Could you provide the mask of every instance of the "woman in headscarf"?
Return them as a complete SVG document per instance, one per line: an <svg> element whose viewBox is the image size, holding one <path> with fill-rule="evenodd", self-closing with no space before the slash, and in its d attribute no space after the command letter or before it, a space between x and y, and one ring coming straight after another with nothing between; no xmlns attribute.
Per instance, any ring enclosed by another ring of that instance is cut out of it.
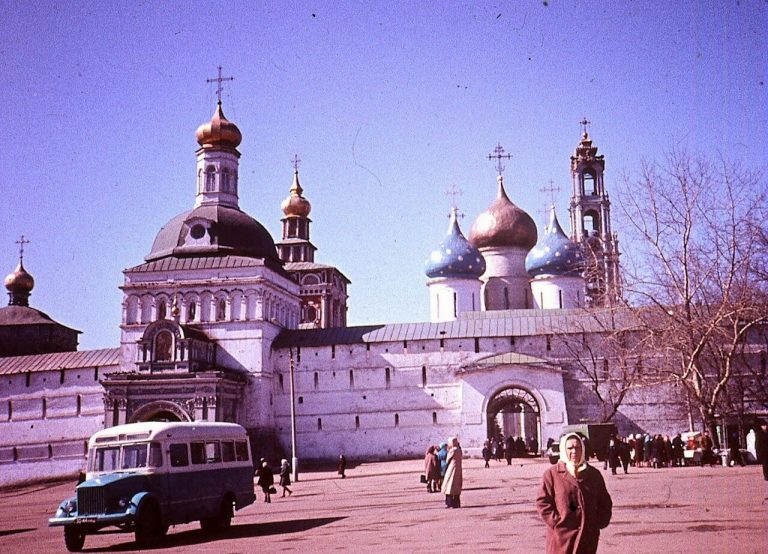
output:
<svg viewBox="0 0 768 554"><path fill-rule="evenodd" d="M425 464L424 471L426 482L427 491L430 493L438 491L437 485L441 475L440 474L439 463L435 451L435 445L430 445L425 455L424 464Z"/></svg>
<svg viewBox="0 0 768 554"><path fill-rule="evenodd" d="M290 472L290 466L287 459L282 459L281 462L280 477L279 484L283 489L282 493L282 497L285 497L286 491L289 496L293 493L289 487L291 483Z"/></svg>
<svg viewBox="0 0 768 554"><path fill-rule="evenodd" d="M560 443L560 461L545 472L536 501L537 510L547 526L546 550L547 554L588 554L597 552L600 533L610 522L612 513L612 501L600 471L586 463L584 442L579 434L569 433L562 437Z"/></svg>
<svg viewBox="0 0 768 554"><path fill-rule="evenodd" d="M447 465L442 490L445 495L447 508L460 508L460 496L463 482L462 459L462 451L457 437L452 437L449 441L450 444L447 455Z"/></svg>

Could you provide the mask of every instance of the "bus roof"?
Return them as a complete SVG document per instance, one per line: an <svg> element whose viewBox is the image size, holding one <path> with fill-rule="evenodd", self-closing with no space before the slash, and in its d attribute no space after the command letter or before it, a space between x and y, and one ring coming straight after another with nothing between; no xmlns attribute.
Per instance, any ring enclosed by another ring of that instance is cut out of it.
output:
<svg viewBox="0 0 768 554"><path fill-rule="evenodd" d="M137 441L165 439L169 438L183 440L211 438L244 439L247 435L245 429L237 424L231 423L203 421L199 422L145 422L119 425L101 430L93 434L89 441L89 446L100 443L106 443L122 441Z"/></svg>

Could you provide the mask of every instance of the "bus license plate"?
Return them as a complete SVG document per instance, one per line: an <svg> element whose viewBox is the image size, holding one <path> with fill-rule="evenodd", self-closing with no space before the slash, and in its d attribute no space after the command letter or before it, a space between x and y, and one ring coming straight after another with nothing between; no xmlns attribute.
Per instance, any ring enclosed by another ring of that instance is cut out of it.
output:
<svg viewBox="0 0 768 554"><path fill-rule="evenodd" d="M97 522L97 518L93 517L80 517L76 518L76 523L79 524L92 524Z"/></svg>

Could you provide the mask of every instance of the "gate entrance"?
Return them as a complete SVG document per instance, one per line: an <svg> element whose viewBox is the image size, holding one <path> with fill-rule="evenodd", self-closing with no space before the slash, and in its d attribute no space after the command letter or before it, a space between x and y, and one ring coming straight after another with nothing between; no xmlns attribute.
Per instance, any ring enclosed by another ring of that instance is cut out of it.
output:
<svg viewBox="0 0 768 554"><path fill-rule="evenodd" d="M495 394L488 403L487 410L487 435L489 439L503 437L521 438L528 451L538 453L541 444L540 411L538 403L531 393L524 389L516 387L509 387Z"/></svg>

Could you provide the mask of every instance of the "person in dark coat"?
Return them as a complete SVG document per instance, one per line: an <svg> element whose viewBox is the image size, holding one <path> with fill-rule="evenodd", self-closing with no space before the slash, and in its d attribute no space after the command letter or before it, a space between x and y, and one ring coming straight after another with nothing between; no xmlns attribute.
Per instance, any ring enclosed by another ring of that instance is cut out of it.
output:
<svg viewBox="0 0 768 554"><path fill-rule="evenodd" d="M627 474L631 459L631 450L630 446L627 441L620 438L618 438L619 443L618 445L619 451L618 455L625 475Z"/></svg>
<svg viewBox="0 0 768 554"><path fill-rule="evenodd" d="M274 476L272 471L267 462L264 460L258 474L258 484L262 489L263 493L265 494L265 498L264 502L271 503L271 489L274 484Z"/></svg>
<svg viewBox="0 0 768 554"><path fill-rule="evenodd" d="M290 472L290 466L287 459L282 459L281 464L279 485L282 487L282 497L285 497L287 491L289 497L292 493L292 490L288 487L291 483Z"/></svg>
<svg viewBox="0 0 768 554"><path fill-rule="evenodd" d="M513 457L514 449L514 439L511 435L505 438L504 450L505 458L507 462L507 465L511 465L511 458Z"/></svg>
<svg viewBox="0 0 768 554"><path fill-rule="evenodd" d="M608 442L605 457L604 469L610 466L612 475L617 475L617 469L620 464L620 442L617 436L612 436Z"/></svg>
<svg viewBox="0 0 768 554"><path fill-rule="evenodd" d="M491 451L490 444L488 440L486 440L483 447L482 452L482 456L484 460L484 466L485 468L489 468L489 462L491 458Z"/></svg>
<svg viewBox="0 0 768 554"><path fill-rule="evenodd" d="M761 463L763 472L764 480L768 481L768 423L765 421L760 421L755 431L755 448L758 462Z"/></svg>
<svg viewBox="0 0 768 554"><path fill-rule="evenodd" d="M425 464L424 471L426 479L426 483L427 493L438 492L438 484L441 478L439 462L437 458L435 446L434 445L430 445L425 455L424 464Z"/></svg>
<svg viewBox="0 0 768 554"><path fill-rule="evenodd" d="M684 451L684 447L682 439L680 434L678 433L672 440L673 466L683 467Z"/></svg>
<svg viewBox="0 0 768 554"><path fill-rule="evenodd" d="M338 463L338 467L337 472L343 480L345 478L346 460L345 456L342 454L340 454Z"/></svg>
<svg viewBox="0 0 768 554"><path fill-rule="evenodd" d="M609 525L612 514L612 500L606 488L604 480L600 472L585 462L585 447L582 439L577 433L570 433L563 436L560 442L560 461L545 471L536 500L537 511L547 526L546 554L596 554L601 530Z"/></svg>

